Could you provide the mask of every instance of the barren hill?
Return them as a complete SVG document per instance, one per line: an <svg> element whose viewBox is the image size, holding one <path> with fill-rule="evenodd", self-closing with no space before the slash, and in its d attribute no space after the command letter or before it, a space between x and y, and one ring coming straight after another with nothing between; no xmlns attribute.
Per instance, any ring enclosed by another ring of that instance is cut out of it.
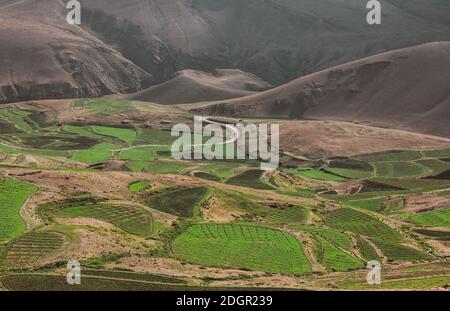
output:
<svg viewBox="0 0 450 311"><path fill-rule="evenodd" d="M133 92L149 85L152 79L151 75L144 71L96 38L77 26L70 26L65 19L66 10L62 2L49 0L20 1L0 0L0 102L9 102L33 99L48 98L60 98L94 96L114 93Z"/></svg>
<svg viewBox="0 0 450 311"><path fill-rule="evenodd" d="M306 76L279 87L258 94L214 104L197 109L207 113L234 116L267 116L303 119L321 119L355 121L365 121L390 127L406 129L441 136L450 137L449 117L450 113L450 42L437 42L393 51L349 63Z"/></svg>
<svg viewBox="0 0 450 311"><path fill-rule="evenodd" d="M269 89L272 86L253 75L240 70L222 69L210 74L199 71L191 70L186 70L176 73L173 79L163 83L124 97L129 99L153 102L161 104L179 104L228 99L246 96Z"/></svg>
<svg viewBox="0 0 450 311"><path fill-rule="evenodd" d="M174 73L183 69L195 69L209 72L215 68L236 68L255 74L272 84L279 85L313 72L389 50L435 41L450 40L450 3L442 0L382 0L382 24L375 26L368 25L365 18L368 11L366 7L367 1L353 0L189 0L81 0L84 10L84 28L96 33L115 46L129 59L156 77L158 82L165 82Z"/></svg>
<svg viewBox="0 0 450 311"><path fill-rule="evenodd" d="M388 129L360 124L355 124L350 122L334 121L286 121L281 123L280 128L280 145L283 150L298 155L306 156L313 159L337 156L353 156L368 153L396 150L442 149L450 148L450 139L400 130L394 129Z"/></svg>

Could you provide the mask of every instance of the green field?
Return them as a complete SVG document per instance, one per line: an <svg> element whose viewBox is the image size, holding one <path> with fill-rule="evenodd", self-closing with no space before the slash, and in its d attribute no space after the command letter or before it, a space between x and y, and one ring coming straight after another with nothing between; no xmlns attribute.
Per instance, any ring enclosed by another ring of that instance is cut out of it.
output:
<svg viewBox="0 0 450 311"><path fill-rule="evenodd" d="M381 221L364 213L348 208L341 208L326 215L325 220L326 225L330 227L370 237L384 239L393 241L402 239L401 235L396 231Z"/></svg>
<svg viewBox="0 0 450 311"><path fill-rule="evenodd" d="M374 260L381 261L380 257L374 248L369 242L364 239L360 237L359 237L357 241L357 248L359 249L362 256L367 262Z"/></svg>
<svg viewBox="0 0 450 311"><path fill-rule="evenodd" d="M314 254L319 263L325 266L326 268L337 271L345 271L351 269L362 268L363 264L361 261L340 249L335 246L327 240L323 238L319 235L315 233L314 237L316 241L314 248L313 247Z"/></svg>
<svg viewBox="0 0 450 311"><path fill-rule="evenodd" d="M378 212L382 207L384 200L384 199L377 198L375 199L355 200L342 201L347 205L348 205L352 207L360 208L366 210L374 212Z"/></svg>
<svg viewBox="0 0 450 311"><path fill-rule="evenodd" d="M0 183L0 242L5 242L22 234L25 229L25 224L20 215L20 209L30 196L37 192L38 188L33 185L15 180L10 178L5 178Z"/></svg>
<svg viewBox="0 0 450 311"><path fill-rule="evenodd" d="M227 184L229 184L239 186L252 188L262 190L273 190L274 188L267 183L262 180L262 177L264 173L264 171L256 170L248 170L236 176L232 177L227 180Z"/></svg>
<svg viewBox="0 0 450 311"><path fill-rule="evenodd" d="M325 239L332 244L337 247L341 248L345 250L350 250L352 246L352 242L349 236L344 233L340 232L336 230L324 227L312 226L291 226L296 230L307 232L317 235Z"/></svg>
<svg viewBox="0 0 450 311"><path fill-rule="evenodd" d="M422 225L434 227L450 227L450 210L448 207L447 209L431 211L418 214L411 217L410 219L414 222Z"/></svg>
<svg viewBox="0 0 450 311"><path fill-rule="evenodd" d="M191 164L188 162L182 161L162 160L150 161L152 162L144 161L131 161L127 162L126 167L133 171L145 172L155 174L180 174L184 170L188 168Z"/></svg>
<svg viewBox="0 0 450 311"><path fill-rule="evenodd" d="M153 231L153 219L151 213L141 208L128 206L119 206L100 203L94 204L79 202L79 204L73 203L68 204L60 203L53 203L40 206L38 210L40 214L44 216L44 218L63 217L67 218L80 217L85 217L98 219L113 224L127 232L140 236L147 237L151 235Z"/></svg>
<svg viewBox="0 0 450 311"><path fill-rule="evenodd" d="M450 149L446 149L442 150L437 150L427 151L423 151L423 153L425 157L436 158L446 158L450 157Z"/></svg>
<svg viewBox="0 0 450 311"><path fill-rule="evenodd" d="M420 160L416 162L426 167L433 171L433 174L436 175L441 173L449 169L450 169L450 164L449 162L445 162L437 159L423 159L425 160Z"/></svg>
<svg viewBox="0 0 450 311"><path fill-rule="evenodd" d="M270 222L276 224L289 224L302 223L306 223L309 213L309 209L299 206L293 206L285 208L272 210L268 211L270 212L264 217Z"/></svg>
<svg viewBox="0 0 450 311"><path fill-rule="evenodd" d="M190 227L174 240L172 244L173 253L180 259L203 265L245 269L270 272L285 273L302 273L310 271L310 264L304 254L301 243L292 236L286 233L268 228L250 225L227 224L223 225L213 224L201 224Z"/></svg>
<svg viewBox="0 0 450 311"><path fill-rule="evenodd" d="M91 164L108 161L113 155L113 150L118 147L112 144L104 143L100 143L88 150L83 150L77 151L72 153L72 158L74 160Z"/></svg>
<svg viewBox="0 0 450 311"><path fill-rule="evenodd" d="M0 118L5 121L6 121L12 125L18 130L17 132L23 131L26 132L31 132L33 129L31 125L24 120L28 113L25 112L15 108L2 108L4 109L0 109Z"/></svg>
<svg viewBox="0 0 450 311"><path fill-rule="evenodd" d="M128 149L121 152L120 153L120 159L124 160L137 161L151 161L157 159L157 156L155 152L156 151L154 147L140 147L138 148Z"/></svg>
<svg viewBox="0 0 450 311"><path fill-rule="evenodd" d="M30 264L39 259L42 259L57 252L64 244L67 239L62 233L47 231L38 232L30 232L14 241L8 248L7 254L4 262L8 265L15 265L17 266Z"/></svg>
<svg viewBox="0 0 450 311"><path fill-rule="evenodd" d="M359 160L366 162L378 162L399 161L410 161L417 160L422 158L422 153L419 151L390 151L388 152L383 152L366 155L359 157Z"/></svg>
<svg viewBox="0 0 450 311"><path fill-rule="evenodd" d="M239 166L239 164L233 163L225 163L222 161L207 161L209 162L204 161L204 165L198 168L199 171L211 174L225 180L235 175L235 171Z"/></svg>
<svg viewBox="0 0 450 311"><path fill-rule="evenodd" d="M379 248L388 259L390 261L417 261L422 260L431 259L432 257L423 252L407 246L400 244L383 240L379 240L373 239L372 241L378 249Z"/></svg>
<svg viewBox="0 0 450 311"><path fill-rule="evenodd" d="M334 181L338 182L348 180L348 179L343 177L337 176L329 173L323 172L325 171L310 168L306 169L296 169L290 168L288 169L284 169L284 171L293 175L304 177L312 179L322 180L329 181Z"/></svg>
<svg viewBox="0 0 450 311"><path fill-rule="evenodd" d="M127 143L131 143L132 142L136 139L136 135L137 135L135 130L124 128L119 128L94 125L96 126L91 126L92 130L97 134L104 136L116 138L121 140Z"/></svg>
<svg viewBox="0 0 450 311"><path fill-rule="evenodd" d="M166 149L170 151L172 143L177 139L171 136L171 131L155 129L139 128L135 130L137 130L137 136L133 144L140 145L167 145Z"/></svg>
<svg viewBox="0 0 450 311"><path fill-rule="evenodd" d="M209 189L206 187L195 187L197 188L177 189L173 189L165 190L161 193L153 194L148 195L145 199L146 205L157 210L182 217L192 217L198 215L199 211L200 205L209 195Z"/></svg>
<svg viewBox="0 0 450 311"><path fill-rule="evenodd" d="M374 162L376 177L387 178L412 177L422 176L426 174L427 171L425 167L415 162Z"/></svg>
<svg viewBox="0 0 450 311"><path fill-rule="evenodd" d="M137 181L132 183L128 185L128 187L130 191L135 192L140 192L145 190L149 188L150 186L150 182L148 181Z"/></svg>
<svg viewBox="0 0 450 311"><path fill-rule="evenodd" d="M372 172L351 169L339 168L332 168L328 167L326 170L327 173L332 173L333 175L340 176L351 179L355 179L368 178L373 176Z"/></svg>
<svg viewBox="0 0 450 311"><path fill-rule="evenodd" d="M92 130L92 128L87 126L80 126L68 125L64 125L63 128L64 132L68 133L73 134L84 137L99 138L100 136L95 134Z"/></svg>

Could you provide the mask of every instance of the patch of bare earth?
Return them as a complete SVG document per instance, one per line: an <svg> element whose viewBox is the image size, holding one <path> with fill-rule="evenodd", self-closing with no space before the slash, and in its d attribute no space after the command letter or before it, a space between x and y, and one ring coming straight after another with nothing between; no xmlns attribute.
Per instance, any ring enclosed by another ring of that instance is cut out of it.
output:
<svg viewBox="0 0 450 311"><path fill-rule="evenodd" d="M77 241L70 246L65 252L59 255L56 259L61 261L74 260L85 260L94 257L98 257L109 254L114 253L142 254L152 248L152 241L143 243L135 237L119 231L113 226L98 220L84 218L66 219L67 220L58 219L58 223L67 224L77 223L80 227L73 232L77 235Z"/></svg>
<svg viewBox="0 0 450 311"><path fill-rule="evenodd" d="M338 156L352 156L362 154L393 150L426 149L440 149L450 147L450 140L444 138L404 131L337 121L295 121L293 122L283 122L280 126L280 145L284 150L297 155L302 155L314 158Z"/></svg>
<svg viewBox="0 0 450 311"><path fill-rule="evenodd" d="M434 248L440 256L449 257L450 257L450 248L449 244L445 244L445 243L441 241L431 240L427 240L427 242L430 246Z"/></svg>
<svg viewBox="0 0 450 311"><path fill-rule="evenodd" d="M38 192L28 199L26 203L22 207L20 211L20 215L24 220L26 224L27 230L30 230L38 226L43 224L42 220L38 215L36 210L37 206L41 204L58 200L62 199L62 196L52 192Z"/></svg>
<svg viewBox="0 0 450 311"><path fill-rule="evenodd" d="M207 200L202 211L203 219L219 223L224 222L229 222L235 220L246 213L237 208L233 209L224 207L220 199L218 199L213 196Z"/></svg>
<svg viewBox="0 0 450 311"><path fill-rule="evenodd" d="M405 200L406 205L405 206L405 211L416 212L424 212L441 209L450 208L450 198L448 197L439 196L434 194L425 194L423 195L418 195L408 196Z"/></svg>
<svg viewBox="0 0 450 311"><path fill-rule="evenodd" d="M205 267L186 263L174 259L166 258L147 258L135 256L120 258L117 262L107 264L105 268L112 269L117 268L130 269L135 272L152 273L176 276L193 277L200 277L223 278L245 276L260 276L265 273L259 272L252 272L233 269L229 269Z"/></svg>

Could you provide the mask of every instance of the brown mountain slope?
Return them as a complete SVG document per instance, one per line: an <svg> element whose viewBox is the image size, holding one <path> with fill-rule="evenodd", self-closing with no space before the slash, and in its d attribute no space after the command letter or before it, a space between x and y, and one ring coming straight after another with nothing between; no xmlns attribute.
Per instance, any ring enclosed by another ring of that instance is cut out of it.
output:
<svg viewBox="0 0 450 311"><path fill-rule="evenodd" d="M171 0L80 0L85 11L83 24L85 28L97 33L116 46L127 58L154 75L159 83L169 79L174 72L184 69L195 69L209 72L213 68L236 68L253 73L274 85L280 85L301 76L340 64L386 51L428 42L450 40L449 0L382 0L382 24L375 26L367 24L365 16L368 12L365 0Z"/></svg>
<svg viewBox="0 0 450 311"><path fill-rule="evenodd" d="M148 86L152 76L121 56L119 53L108 47L104 43L78 27L69 25L65 19L66 10L62 2L47 0L22 1L0 0L0 102L9 102L45 98L62 98L92 96L135 91Z"/></svg>
<svg viewBox="0 0 450 311"><path fill-rule="evenodd" d="M138 92L133 94L125 95L124 98L152 102L163 104L179 104L228 99L246 96L269 89L272 86L253 75L236 69L223 69L217 70L214 74L210 74L199 71L191 70L186 70L178 72L173 79L163 83Z"/></svg>
<svg viewBox="0 0 450 311"><path fill-rule="evenodd" d="M354 121L365 121L390 127L406 129L441 136L450 137L450 42L437 42L393 51L349 63L306 76L279 87L255 95L213 104L195 109L210 114L237 116L261 116L284 117L304 119L322 119Z"/></svg>

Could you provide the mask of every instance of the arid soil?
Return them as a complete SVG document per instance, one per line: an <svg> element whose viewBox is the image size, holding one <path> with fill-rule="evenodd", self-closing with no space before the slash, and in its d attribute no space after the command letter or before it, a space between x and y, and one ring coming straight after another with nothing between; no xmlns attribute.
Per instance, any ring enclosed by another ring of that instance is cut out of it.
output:
<svg viewBox="0 0 450 311"><path fill-rule="evenodd" d="M253 75L240 70L222 69L210 74L204 72L193 70L186 70L176 73L172 79L163 83L135 93L123 96L123 98L163 104L180 104L229 99L246 96L269 89L272 86Z"/></svg>
<svg viewBox="0 0 450 311"><path fill-rule="evenodd" d="M19 101L31 99L62 98L93 96L136 91L151 84L152 76L128 60L97 38L78 27L71 27L66 21L66 10L62 1L45 0L29 1L15 1L17 5L3 5L5 1L0 2L0 78L0 103Z"/></svg>
<svg viewBox="0 0 450 311"><path fill-rule="evenodd" d="M420 212L424 212L441 209L450 208L450 198L436 195L434 194L425 194L421 195L408 196L406 200L405 211Z"/></svg>
<svg viewBox="0 0 450 311"><path fill-rule="evenodd" d="M371 126L367 125L336 121L287 121L280 124L280 146L286 151L299 155L305 155L315 158L338 156L352 156L360 154L394 150L423 149L442 149L450 147L450 139L404 131Z"/></svg>
<svg viewBox="0 0 450 311"><path fill-rule="evenodd" d="M418 132L446 137L450 137L450 128L447 123L450 110L450 70L450 42L436 42L384 53L335 67L309 75L268 91L242 98L220 102L196 110L209 114L252 117L271 116L307 119L366 121L394 128L409 129Z"/></svg>

